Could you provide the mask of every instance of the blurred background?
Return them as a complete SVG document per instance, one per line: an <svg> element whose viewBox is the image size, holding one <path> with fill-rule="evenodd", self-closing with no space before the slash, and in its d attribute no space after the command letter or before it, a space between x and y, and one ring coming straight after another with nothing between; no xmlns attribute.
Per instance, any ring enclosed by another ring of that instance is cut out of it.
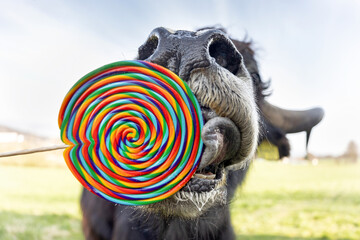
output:
<svg viewBox="0 0 360 240"><path fill-rule="evenodd" d="M226 28L231 38L252 40L263 80L271 80L272 95L267 98L269 102L283 108L301 110L318 106L324 108L325 116L322 122L313 129L308 149L316 161L311 162L302 159L305 155L305 133L287 135L292 149L290 158L282 161L255 161L245 184L238 193L232 206L233 222L238 239L360 239L360 168L357 162L357 145L360 141L359 81L358 66L360 62L360 2L356 0L250 1L211 0L153 1L35 1L2 0L0 6L0 152L20 149L45 146L59 143L59 130L57 124L57 115L64 96L76 81L90 71L108 63L136 58L138 48L154 28L161 26L173 29L195 30L200 27L217 25ZM80 187L64 165L61 150L52 153L0 159L0 239L81 239L80 212L78 202Z"/></svg>

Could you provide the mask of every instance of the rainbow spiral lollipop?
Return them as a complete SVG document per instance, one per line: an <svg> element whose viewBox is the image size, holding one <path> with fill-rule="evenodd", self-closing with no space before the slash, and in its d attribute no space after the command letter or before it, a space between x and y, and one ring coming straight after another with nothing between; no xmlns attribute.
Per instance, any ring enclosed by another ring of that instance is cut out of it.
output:
<svg viewBox="0 0 360 240"><path fill-rule="evenodd" d="M91 72L79 80L71 89L66 96L62 104L59 115L59 126L61 130L61 140L70 146L64 151L64 157L68 167L85 188L103 198L119 204L132 205L143 205L160 201L172 195L182 188L190 179L195 172L200 160L203 144L200 135L203 124L200 106L190 89L178 76L169 70L158 65L143 61L121 61L106 65Z"/></svg>

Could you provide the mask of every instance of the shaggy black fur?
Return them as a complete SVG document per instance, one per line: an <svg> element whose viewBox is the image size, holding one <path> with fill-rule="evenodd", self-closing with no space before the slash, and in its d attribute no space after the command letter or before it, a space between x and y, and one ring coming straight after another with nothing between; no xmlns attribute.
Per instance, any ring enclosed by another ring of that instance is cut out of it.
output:
<svg viewBox="0 0 360 240"><path fill-rule="evenodd" d="M270 81L266 82L262 80L259 70L257 62L255 59L255 53L252 47L252 43L245 41L240 41L232 39L233 43L242 55L247 69L252 77L257 102L258 106L266 97L270 95L269 89L270 85ZM280 159L290 155L290 145L285 132L279 128L272 125L264 116L260 110L260 131L259 142L260 144L263 140L267 140L273 144L278 147Z"/></svg>
<svg viewBox="0 0 360 240"><path fill-rule="evenodd" d="M157 214L144 212L137 208L120 205L116 205L100 198L84 189L81 200L81 205L83 213L83 228L86 240L105 240L109 239L116 240L171 239L183 239L233 239L235 238L231 224L229 210L228 206L218 207L211 208L198 218L194 219L185 219L178 217L173 217L165 218ZM243 180L248 169L231 171L228 176L228 196L229 200L233 198L236 188Z"/></svg>
<svg viewBox="0 0 360 240"><path fill-rule="evenodd" d="M178 217L164 217L154 213L146 213L139 208L117 205L102 199L84 189L81 199L81 205L83 213L83 227L85 238L89 240L126 239L179 239L183 240L188 239L235 239L230 220L229 206L211 208L198 218L192 219L185 219ZM233 40L233 42L243 57L246 66L252 78L258 105L267 95L267 91L269 87L269 82L262 81L250 42ZM279 129L271 125L260 112L261 130L260 140L267 139L274 144L279 147L281 157L289 155L290 147L284 133ZM244 180L248 168L235 171L229 171L227 178L228 202L232 199L237 188Z"/></svg>

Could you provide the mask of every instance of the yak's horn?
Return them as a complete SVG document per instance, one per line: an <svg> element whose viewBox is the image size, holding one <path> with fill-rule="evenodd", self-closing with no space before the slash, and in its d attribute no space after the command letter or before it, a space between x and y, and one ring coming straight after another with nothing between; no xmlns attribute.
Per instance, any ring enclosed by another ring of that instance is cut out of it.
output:
<svg viewBox="0 0 360 240"><path fill-rule="evenodd" d="M275 106L271 104L266 101L264 101L260 104L260 108L264 115L268 120L271 124L281 129L286 133L295 133L305 131L310 132L313 127L319 123L322 119L324 115L324 110L321 108L314 108L307 110L302 111L298 111L286 110Z"/></svg>

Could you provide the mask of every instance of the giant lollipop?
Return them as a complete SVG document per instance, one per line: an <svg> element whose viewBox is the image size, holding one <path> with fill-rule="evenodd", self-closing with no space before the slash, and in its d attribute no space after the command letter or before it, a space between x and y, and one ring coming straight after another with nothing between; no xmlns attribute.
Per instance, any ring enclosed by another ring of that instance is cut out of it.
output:
<svg viewBox="0 0 360 240"><path fill-rule="evenodd" d="M143 61L121 61L106 65L91 72L79 80L71 89L66 96L61 107L59 115L59 126L61 130L61 140L70 146L64 151L64 158L70 170L85 188L103 198L120 204L131 205L143 205L160 201L172 195L182 188L190 179L195 172L200 160L203 145L200 135L203 124L200 106L187 84L171 71L158 65Z"/></svg>

